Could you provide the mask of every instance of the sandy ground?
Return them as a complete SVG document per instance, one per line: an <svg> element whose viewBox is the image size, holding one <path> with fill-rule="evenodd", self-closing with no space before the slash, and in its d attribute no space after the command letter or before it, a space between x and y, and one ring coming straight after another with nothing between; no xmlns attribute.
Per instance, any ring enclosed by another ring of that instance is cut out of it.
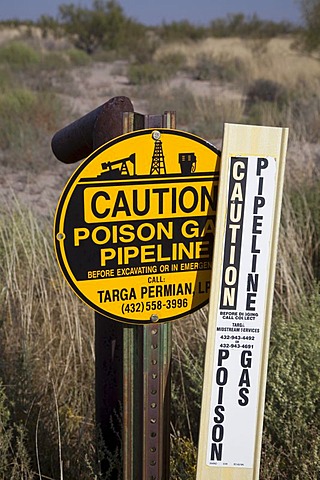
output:
<svg viewBox="0 0 320 480"><path fill-rule="evenodd" d="M48 138L47 150L45 156L48 160L48 167L42 171L34 173L30 172L26 164L25 170L18 170L11 166L2 166L0 152L0 196L2 203L8 199L16 199L24 205L31 207L35 213L53 217L55 208L63 189L71 174L79 164L65 165L58 161L51 152L51 139ZM71 73L75 92L71 95L62 94L62 98L67 107L71 119L79 118L115 96L122 95L129 96L134 106L135 111L141 113L163 113L161 112L148 112L146 102L142 99L130 94L132 90L125 75L121 74L125 66L122 60L110 63L96 63L89 66L74 69ZM172 79L172 87L178 87L182 84L187 85L195 94L206 95L213 89L209 82L194 81L183 77ZM217 86L217 96L222 94Z"/></svg>
<svg viewBox="0 0 320 480"><path fill-rule="evenodd" d="M51 138L48 136L48 145L44 154L48 161L48 167L40 171L33 172L28 169L27 161L23 170L15 168L13 159L12 165L5 165L1 160L1 151L0 154L0 197L3 203L12 199L32 208L35 214L41 214L52 217L60 195L71 174L80 163L66 165L58 161L54 156L51 150ZM99 63L85 67L74 69L71 73L76 94L70 95L61 95L69 113L70 119L79 118L115 96L125 94L123 90L127 90L127 77L113 74L115 70L120 70L121 62L108 63ZM132 98L136 111L143 112L144 102ZM64 123L61 128L65 127Z"/></svg>
<svg viewBox="0 0 320 480"><path fill-rule="evenodd" d="M51 151L51 139L49 134L47 141L39 154L46 158L47 166L40 171L31 173L26 161L24 167L18 170L14 165L14 157L11 165L4 165L3 152L0 151L0 200L3 204L9 199L16 199L24 205L32 208L36 215L41 214L53 219L55 209L64 187L72 173L79 164L67 165L63 164L56 159ZM142 98L137 98L124 73L127 65L122 61L117 61L110 63L98 62L85 67L74 68L70 73L72 83L61 97L67 107L69 119L61 128L74 119L79 118L115 96L122 95L129 96L136 112L156 114L163 112L147 112L147 102ZM193 80L183 75L171 79L168 88L178 88L183 84L196 95L213 95L217 98L240 96L236 91L228 90L224 85L214 85L210 82ZM320 144L304 147L304 155L307 160L313 158L319 166L320 152ZM18 30L9 29L0 31L0 45L9 39L18 38L22 34ZM291 162L298 162L296 152L302 149L299 145L290 141L287 159ZM214 142L217 148L221 148L221 138ZM308 161L303 164L314 165L314 161ZM310 175L315 174L311 170Z"/></svg>

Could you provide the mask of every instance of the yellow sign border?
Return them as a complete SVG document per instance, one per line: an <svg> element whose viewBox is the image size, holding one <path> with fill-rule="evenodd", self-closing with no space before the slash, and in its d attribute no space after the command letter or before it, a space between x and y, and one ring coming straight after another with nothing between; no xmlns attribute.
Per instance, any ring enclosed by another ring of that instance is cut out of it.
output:
<svg viewBox="0 0 320 480"><path fill-rule="evenodd" d="M73 274L69 266L64 247L60 249L60 244L64 241L63 234L64 229L63 226L68 206L73 193L73 189L79 180L82 171L94 160L100 155L114 145L127 139L144 135L150 135L155 129L146 129L128 133L114 139L101 146L79 165L68 181L62 193L55 213L54 230L54 241L56 254L61 271L68 283L80 299L89 306L99 313L103 315L124 323L135 324L147 324L152 322L151 317L158 313L157 311L149 310L150 320L131 320L124 316L116 315L101 308L87 297L76 284L73 278ZM215 165L208 165L208 170L212 168L212 176L217 180L219 176L220 158L220 152L212 144L193 134L179 130L165 129L157 129L162 134L184 137L197 143L209 149L215 156ZM182 310L167 318L162 319L160 317L158 322L175 320L193 312L204 306L208 301L209 291L204 301L192 308L188 307L188 311ZM150 180L155 177L149 176ZM135 277L131 277L133 281Z"/></svg>

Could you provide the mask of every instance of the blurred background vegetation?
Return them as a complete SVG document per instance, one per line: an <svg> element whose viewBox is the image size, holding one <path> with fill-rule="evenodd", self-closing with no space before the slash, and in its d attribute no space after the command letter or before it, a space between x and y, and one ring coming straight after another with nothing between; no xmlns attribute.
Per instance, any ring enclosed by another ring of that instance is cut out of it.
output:
<svg viewBox="0 0 320 480"><path fill-rule="evenodd" d="M95 0L90 8L61 4L58 18L44 17L33 23L13 21L0 22L0 34L9 29L12 35L0 44L0 159L2 167L36 175L50 164L55 165L49 146L53 133L74 119L68 108L68 98L79 96L79 83L95 65L109 67L127 80L121 93L142 101L147 113L161 113L165 110L176 110L179 128L193 132L213 142L220 140L223 122L249 123L290 127L290 135L277 267L261 465L261 480L317 480L320 476L320 296L319 286L320 190L320 120L319 1L301 2L304 24L298 27L287 23L276 23L238 14L200 26L184 21L149 28L129 18L116 1ZM51 234L54 204L46 215L35 215L32 206L3 198L0 209L0 479L103 479L97 460L102 453L96 441L94 421L94 337L92 313L76 298L62 279L54 257ZM194 480L206 333L206 308L174 325L171 479Z"/></svg>

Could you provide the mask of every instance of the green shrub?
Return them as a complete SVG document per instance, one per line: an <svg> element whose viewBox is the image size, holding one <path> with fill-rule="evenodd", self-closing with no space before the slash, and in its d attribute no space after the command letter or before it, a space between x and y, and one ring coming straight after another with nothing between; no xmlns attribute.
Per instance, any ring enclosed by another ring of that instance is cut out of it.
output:
<svg viewBox="0 0 320 480"><path fill-rule="evenodd" d="M143 64L131 64L128 69L128 76L129 82L133 85L143 85L160 82L164 77L164 73L161 69L157 68L156 64L152 63L147 63Z"/></svg>
<svg viewBox="0 0 320 480"><path fill-rule="evenodd" d="M192 71L193 78L197 80L206 81L212 80L217 78L217 72L219 68L216 59L209 54L203 53L200 54Z"/></svg>
<svg viewBox="0 0 320 480"><path fill-rule="evenodd" d="M133 21L132 19L127 19L124 25L122 38L117 47L113 47L119 57L133 59L138 64L148 63L152 61L153 56L158 46L158 40L152 30L146 29L146 27ZM110 50L110 41L105 43L104 48Z"/></svg>
<svg viewBox="0 0 320 480"><path fill-rule="evenodd" d="M245 63L241 58L225 56L213 56L207 53L201 53L197 59L195 66L192 68L191 73L194 79L198 80L207 81L232 82L236 84L240 84L247 81L248 73L248 68Z"/></svg>
<svg viewBox="0 0 320 480"><path fill-rule="evenodd" d="M288 22L275 22L268 20L261 20L255 15L246 17L243 13L229 14L226 18L220 18L216 19L211 22L210 31L211 35L215 37L228 37L251 38L271 38L286 34L296 33L300 28Z"/></svg>
<svg viewBox="0 0 320 480"><path fill-rule="evenodd" d="M249 85L247 93L247 102L248 106L260 102L264 102L277 103L278 105L282 105L288 101L288 94L286 90L282 85L275 81L266 79L257 79L253 84Z"/></svg>
<svg viewBox="0 0 320 480"><path fill-rule="evenodd" d="M243 59L235 57L230 57L218 56L217 61L219 67L217 71L217 77L219 81L226 82L233 82L237 84L241 84L245 81L247 81L248 73L248 67Z"/></svg>
<svg viewBox="0 0 320 480"><path fill-rule="evenodd" d="M308 182L304 185L292 185L289 190L288 193L294 214L294 225L296 231L307 231L309 242L308 249L306 253L310 264L310 269L317 280L320 280L320 216L318 213L320 202L320 183L319 178L315 178L313 182ZM300 259L303 259L303 253L300 248ZM306 239L303 244L307 245Z"/></svg>
<svg viewBox="0 0 320 480"><path fill-rule="evenodd" d="M193 79L197 80L226 83L234 83L236 86L246 84L248 80L248 67L242 59L238 57L234 57L226 55L222 55L214 56L208 53L203 53L199 55L194 66L190 70Z"/></svg>
<svg viewBox="0 0 320 480"><path fill-rule="evenodd" d="M27 89L14 89L6 93L0 94L0 148L5 149L17 147L21 148L25 148L40 139L44 132L52 131L57 127L58 119L61 115L60 104L56 97L52 94L38 94Z"/></svg>
<svg viewBox="0 0 320 480"><path fill-rule="evenodd" d="M25 44L20 42L12 42L0 48L0 63L7 63L12 69L17 70L28 70L33 67L39 65L41 58L40 54L32 48Z"/></svg>
<svg viewBox="0 0 320 480"><path fill-rule="evenodd" d="M71 65L78 66L85 66L89 64L91 60L88 54L82 50L75 49L71 49L66 52L66 53L71 63Z"/></svg>
<svg viewBox="0 0 320 480"><path fill-rule="evenodd" d="M160 69L161 68L165 68L167 72L171 72L172 74L176 74L177 72L185 67L187 63L187 57L181 52L172 52L161 56L161 57L158 64Z"/></svg>
<svg viewBox="0 0 320 480"><path fill-rule="evenodd" d="M34 477L30 465L30 460L26 446L26 430L22 425L18 425L14 422L12 422L10 411L8 404L8 400L5 393L5 389L0 380L0 453L0 479L23 480L32 480Z"/></svg>
<svg viewBox="0 0 320 480"><path fill-rule="evenodd" d="M290 137L292 140L315 143L318 142L320 125L320 100L317 94L301 87L298 87L292 90L277 82L271 80L259 79L249 86L247 92L245 110L245 118L248 123L276 126L290 127Z"/></svg>
<svg viewBox="0 0 320 480"><path fill-rule="evenodd" d="M36 97L34 93L25 89L17 89L5 94L0 95L0 147L3 149L9 148L12 144L21 144L22 138L27 131L31 128L30 122L31 118L31 113L35 107Z"/></svg>
<svg viewBox="0 0 320 480"><path fill-rule="evenodd" d="M249 123L273 126L288 126L288 113L290 98L290 94L284 86L275 81L266 79L258 79L248 86L246 97L245 109L246 121Z"/></svg>
<svg viewBox="0 0 320 480"><path fill-rule="evenodd" d="M302 94L297 93L292 99L288 108L288 116L292 132L298 141L308 141L314 143L318 143L319 139L320 119L320 97L316 94L308 94L308 91L307 91Z"/></svg>
<svg viewBox="0 0 320 480"><path fill-rule="evenodd" d="M158 30L160 38L167 42L177 41L182 40L199 40L208 36L208 30L203 26L198 26L191 24L188 20L183 20L178 22L175 21L168 24L165 23L160 26Z"/></svg>
<svg viewBox="0 0 320 480"><path fill-rule="evenodd" d="M92 54L101 48L119 51L126 50L134 47L136 41L139 41L145 32L145 27L129 18L127 18L121 6L114 0L98 0L93 2L93 9L85 8L71 4L66 4L60 5L59 10L62 25L65 31L69 36L75 47L85 51L85 53Z"/></svg>
<svg viewBox="0 0 320 480"><path fill-rule="evenodd" d="M60 52L57 52L53 51L51 52L46 53L42 56L41 63L41 70L56 71L54 70L60 71L69 67L69 61L68 56Z"/></svg>
<svg viewBox="0 0 320 480"><path fill-rule="evenodd" d="M300 3L302 16L304 23L305 28L301 29L300 34L300 43L303 48L308 51L314 51L319 49L320 43L320 35L319 31L320 23L320 3L316 0L300 0L299 3Z"/></svg>
<svg viewBox="0 0 320 480"><path fill-rule="evenodd" d="M171 436L171 447L172 453L170 467L170 480L191 480L195 479L196 475L197 450L193 442L188 438L180 436Z"/></svg>
<svg viewBox="0 0 320 480"><path fill-rule="evenodd" d="M12 89L16 82L16 81L10 70L7 66L1 66L0 69L0 95Z"/></svg>
<svg viewBox="0 0 320 480"><path fill-rule="evenodd" d="M297 313L287 320L282 313L276 312L273 319L269 357L269 363L264 433L266 440L264 446L262 470L264 479L277 479L314 480L320 477L320 412L319 408L320 388L320 332L319 328L320 298L319 287L315 286L311 294L300 299L300 303ZM276 457L277 471L273 477L268 474L269 466L273 464Z"/></svg>
<svg viewBox="0 0 320 480"><path fill-rule="evenodd" d="M162 56L158 61L143 63L134 63L129 65L128 74L129 82L133 85L144 85L167 80L173 77L186 63L186 59L184 55L179 53L173 53Z"/></svg>

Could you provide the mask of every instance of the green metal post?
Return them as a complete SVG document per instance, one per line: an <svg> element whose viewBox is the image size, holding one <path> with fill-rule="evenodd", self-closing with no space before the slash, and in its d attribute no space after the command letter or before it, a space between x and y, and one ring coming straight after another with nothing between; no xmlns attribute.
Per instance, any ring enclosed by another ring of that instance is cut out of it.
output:
<svg viewBox="0 0 320 480"><path fill-rule="evenodd" d="M172 340L172 328L170 323L160 324L156 316L151 316L153 324L149 325L124 328L123 349L124 349L123 382L123 475L124 480L169 480L170 431L170 375ZM129 112L123 115L124 133L140 128L175 128L175 112L167 112L163 115L141 115Z"/></svg>

